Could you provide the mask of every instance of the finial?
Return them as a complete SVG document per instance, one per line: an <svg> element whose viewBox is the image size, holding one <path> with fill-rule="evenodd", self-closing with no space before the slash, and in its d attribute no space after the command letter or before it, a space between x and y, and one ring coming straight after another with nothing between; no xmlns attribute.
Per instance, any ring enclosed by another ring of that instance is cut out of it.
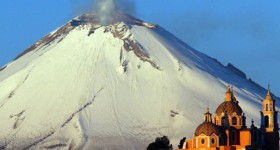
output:
<svg viewBox="0 0 280 150"><path fill-rule="evenodd" d="M270 84L268 84L268 91L267 95L271 95L270 86Z"/></svg>
<svg viewBox="0 0 280 150"><path fill-rule="evenodd" d="M251 123L252 121L251 128L255 128L254 124L254 120L252 119Z"/></svg>
<svg viewBox="0 0 280 150"><path fill-rule="evenodd" d="M209 110L209 105L207 108L207 113L211 112Z"/></svg>
<svg viewBox="0 0 280 150"><path fill-rule="evenodd" d="M209 112L209 99L207 102L207 112Z"/></svg>
<svg viewBox="0 0 280 150"><path fill-rule="evenodd" d="M228 92L231 92L231 85L228 85Z"/></svg>

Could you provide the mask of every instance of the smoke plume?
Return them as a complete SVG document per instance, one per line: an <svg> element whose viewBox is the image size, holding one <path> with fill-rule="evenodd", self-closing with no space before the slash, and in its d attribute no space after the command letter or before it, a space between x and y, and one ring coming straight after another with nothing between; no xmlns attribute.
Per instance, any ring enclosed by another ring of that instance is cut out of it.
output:
<svg viewBox="0 0 280 150"><path fill-rule="evenodd" d="M76 16L86 12L94 12L98 14L100 19L100 24L105 25L106 25L110 24L113 18L112 15L116 12L120 12L134 16L135 16L136 9L135 8L134 0L71 0L71 1L73 5L73 15Z"/></svg>
<svg viewBox="0 0 280 150"><path fill-rule="evenodd" d="M105 25L109 24L111 23L113 19L112 15L117 12L120 12L132 15L136 14L135 13L135 9L133 1L129 0L94 0L94 10L99 16L100 20L100 24Z"/></svg>
<svg viewBox="0 0 280 150"><path fill-rule="evenodd" d="M112 22L113 18L112 17L113 13L114 13L118 10L116 0L95 0L94 7L95 5L94 9L97 13L100 19L100 24L105 25L110 24L108 23Z"/></svg>

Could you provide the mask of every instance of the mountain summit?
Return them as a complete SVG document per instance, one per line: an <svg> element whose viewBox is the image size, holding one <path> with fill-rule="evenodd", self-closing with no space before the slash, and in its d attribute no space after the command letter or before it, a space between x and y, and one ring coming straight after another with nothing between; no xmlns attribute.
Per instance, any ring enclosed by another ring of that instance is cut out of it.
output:
<svg viewBox="0 0 280 150"><path fill-rule="evenodd" d="M168 135L175 147L183 136L192 137L192 129L201 121L201 117L207 105L216 106L222 102L228 85L233 85L236 98L238 99L248 118L259 118L259 111L261 107L261 100L266 93L266 90L250 80L246 80L246 75L231 64L227 68L216 60L197 51L178 39L158 25L151 24L120 13L115 13L112 24L105 26L100 25L97 16L93 13L86 13L72 20L63 26L47 35L22 53L12 62L3 67L0 72L0 118L1 122L0 129L0 149L85 149L144 150L157 136Z"/></svg>

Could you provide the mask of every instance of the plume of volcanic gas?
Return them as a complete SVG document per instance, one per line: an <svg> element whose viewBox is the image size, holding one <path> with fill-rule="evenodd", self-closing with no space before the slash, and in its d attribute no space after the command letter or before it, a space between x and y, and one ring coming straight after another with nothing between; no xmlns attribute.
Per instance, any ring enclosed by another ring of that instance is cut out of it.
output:
<svg viewBox="0 0 280 150"><path fill-rule="evenodd" d="M110 24L113 20L113 19L112 15L118 10L117 7L117 5L116 0L95 0L95 9L99 17L100 23L102 25L106 25Z"/></svg>
<svg viewBox="0 0 280 150"><path fill-rule="evenodd" d="M135 15L135 11L136 9L134 1L130 0L96 0L78 1L72 0L73 8L73 13L75 16L78 15L82 14L86 12L92 12L97 16L96 20L98 20L99 24L104 25L108 25L114 22L114 15L119 13L124 14L126 14Z"/></svg>
<svg viewBox="0 0 280 150"><path fill-rule="evenodd" d="M94 12L96 12L99 18L99 23L102 25L107 25L112 23L113 21L114 23L114 14L121 13L126 14L135 15L135 6L133 1L129 0L94 0Z"/></svg>

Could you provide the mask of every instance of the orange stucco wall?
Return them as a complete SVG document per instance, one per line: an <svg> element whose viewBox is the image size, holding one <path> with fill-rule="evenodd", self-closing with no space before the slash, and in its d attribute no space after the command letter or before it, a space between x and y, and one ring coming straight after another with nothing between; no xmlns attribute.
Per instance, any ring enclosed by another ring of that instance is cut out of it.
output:
<svg viewBox="0 0 280 150"><path fill-rule="evenodd" d="M251 135L249 130L245 131L240 131L240 146L243 147L248 146L246 145L251 145Z"/></svg>
<svg viewBox="0 0 280 150"><path fill-rule="evenodd" d="M240 149L244 149L247 145L251 145L251 135L250 130L241 130L237 139L238 139L240 144L232 145L231 145L229 141L227 146L219 146L215 145L218 143L212 144L211 141L211 137L203 136L201 137L194 137L194 141L193 139L189 140L186 140L186 148L184 149L177 149L180 150L199 150L202 148L204 148L208 150L232 150L232 148L236 149L236 150ZM203 144L201 143L201 139L203 138L205 139L205 143ZM229 132L226 132L227 136L228 136ZM216 143L218 139L215 137ZM207 139L210 138L210 141ZM197 140L195 139L197 138ZM197 141L197 143L195 142ZM210 148L209 146L210 144ZM209 142L211 143L208 143Z"/></svg>

